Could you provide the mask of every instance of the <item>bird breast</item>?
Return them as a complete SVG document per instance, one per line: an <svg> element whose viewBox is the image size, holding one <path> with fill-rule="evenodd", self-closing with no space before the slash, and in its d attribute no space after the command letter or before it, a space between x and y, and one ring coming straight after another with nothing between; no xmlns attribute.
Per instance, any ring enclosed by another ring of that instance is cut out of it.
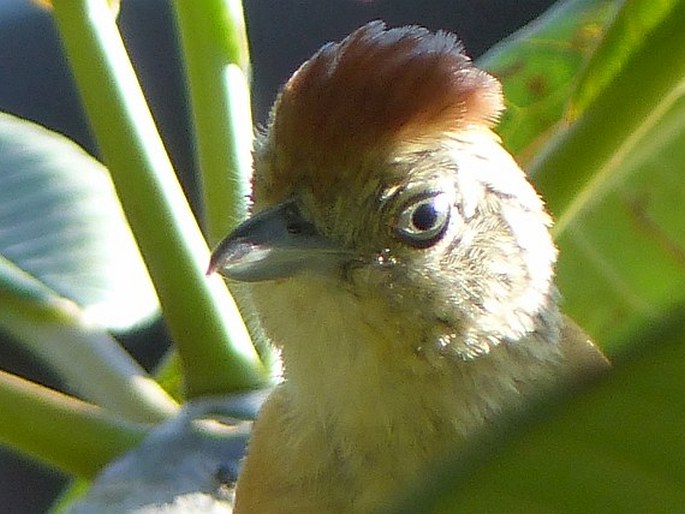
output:
<svg viewBox="0 0 685 514"><path fill-rule="evenodd" d="M389 495L402 484L410 485L428 462L456 449L499 414L505 405L507 410L525 401L529 384L553 381L560 355L555 344L532 340L520 345L499 345L482 357L467 362L439 351L439 345L427 345L427 326L401 319L381 298L360 297L331 279L301 276L282 281L254 285L254 294L267 332L279 335L276 343L282 350L285 364L284 379L276 396L287 404L288 415L279 421L284 430L292 432L287 441L300 441L300 448L290 448L288 454L293 460L288 466L322 466L334 469L341 488L358 488L356 512L365 512L364 498L371 502ZM316 454L315 447L326 455Z"/></svg>

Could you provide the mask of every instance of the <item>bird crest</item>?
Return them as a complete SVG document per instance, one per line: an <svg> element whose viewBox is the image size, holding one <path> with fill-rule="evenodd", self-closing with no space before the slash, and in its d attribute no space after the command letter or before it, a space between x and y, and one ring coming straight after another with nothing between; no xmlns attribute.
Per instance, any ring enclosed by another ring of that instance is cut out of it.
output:
<svg viewBox="0 0 685 514"><path fill-rule="evenodd" d="M340 180L366 180L366 176L346 176L362 173L368 162L376 163L385 155L396 154L398 145L406 144L428 148L444 139L445 133L453 133L475 126L490 127L496 120L503 107L501 88L497 80L473 65L454 35L443 32L432 33L424 28L415 26L387 29L383 22L375 21L360 28L339 43L331 43L323 47L294 74L282 90L272 112L269 138L257 152L257 160L263 152L274 165L271 170L273 182L302 180L325 187Z"/></svg>

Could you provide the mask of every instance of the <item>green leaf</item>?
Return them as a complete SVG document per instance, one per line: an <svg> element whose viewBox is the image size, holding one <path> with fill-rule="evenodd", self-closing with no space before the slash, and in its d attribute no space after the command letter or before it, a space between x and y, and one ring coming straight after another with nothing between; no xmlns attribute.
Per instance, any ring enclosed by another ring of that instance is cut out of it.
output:
<svg viewBox="0 0 685 514"><path fill-rule="evenodd" d="M682 212L685 189L685 64L685 2L680 1L649 35L649 44L642 45L633 53L607 87L602 90L577 120L542 152L531 171L540 192L557 218L554 234L561 250L557 280L565 298L565 309L605 348L614 353L629 341L628 336L658 322L662 315L685 303L685 235Z"/></svg>
<svg viewBox="0 0 685 514"><path fill-rule="evenodd" d="M142 421L160 421L176 411L176 405L112 337L103 327L128 328L156 314L159 305L105 169L78 147L60 135L6 114L0 114L0 327L59 373L69 389L127 419Z"/></svg>
<svg viewBox="0 0 685 514"><path fill-rule="evenodd" d="M595 0L573 0L558 3L538 19L495 46L479 59L478 63L502 81L507 108L497 129L509 151L525 164L555 131L562 120L570 94L574 89L577 77L592 55L595 48L620 4L618 1Z"/></svg>
<svg viewBox="0 0 685 514"><path fill-rule="evenodd" d="M557 279L565 299L565 308L606 350L616 352L627 334L657 319L661 312L683 302L685 247L678 210L683 198L685 180L680 172L684 157L682 97L683 78L682 3L675 0L611 2L599 0L573 0L559 3L546 14L494 48L482 58L480 63L502 79L509 107L498 130L507 145L525 165L538 152L529 172L557 220L555 235L561 250Z"/></svg>
<svg viewBox="0 0 685 514"><path fill-rule="evenodd" d="M158 303L146 270L117 200L112 184L104 167L66 138L34 124L6 114L0 114L0 258L0 287L9 287L37 300L54 294L71 300L83 310L86 317L96 325L126 330L158 313Z"/></svg>
<svg viewBox="0 0 685 514"><path fill-rule="evenodd" d="M626 0L603 37L601 44L592 55L580 78L576 82L576 86L568 105L567 119L572 120L577 118L606 86L610 83L633 53L639 48L649 44L649 32L668 16L674 6L678 4L678 0Z"/></svg>

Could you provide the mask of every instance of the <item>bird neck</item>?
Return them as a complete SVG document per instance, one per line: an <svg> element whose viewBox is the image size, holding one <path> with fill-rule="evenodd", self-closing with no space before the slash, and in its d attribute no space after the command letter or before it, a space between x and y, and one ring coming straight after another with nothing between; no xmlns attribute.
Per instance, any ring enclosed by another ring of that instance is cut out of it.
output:
<svg viewBox="0 0 685 514"><path fill-rule="evenodd" d="M350 512L349 501L353 498L355 512L377 512L380 498L391 498L397 491L409 489L428 464L467 447L473 437L498 420L503 410L517 409L532 395L555 383L562 360L557 342L546 340L536 332L517 342L501 342L488 353L466 361L455 353L441 353L436 345L426 345L427 326L391 310L381 299L362 297L331 282L302 278L256 285L253 292L266 331L277 337L284 362L284 379L270 400L283 414L278 420L277 452L287 470L277 483L287 482L307 471L307 483L314 483L326 512ZM543 316L551 327L559 315L553 307ZM260 425L258 418L255 446Z"/></svg>
<svg viewBox="0 0 685 514"><path fill-rule="evenodd" d="M267 331L278 336L284 363L284 386L288 391L294 413L300 412L312 422L327 427L344 440L357 438L386 441L388 434L394 434L399 445L404 437L413 438L412 431L425 432L426 426L433 427L436 434L446 431L454 432L451 438L467 438L500 412L503 407L518 404L529 390L540 390L540 381L553 382L560 360L557 341L560 316L554 304L540 314L541 332L530 334L520 341L503 342L493 347L490 352L470 360L464 360L437 345L427 344L428 327L423 323L395 313L380 298L360 298L351 292L321 280L300 278L279 283L259 285L255 293ZM369 432L380 432L385 435L379 439L369 437Z"/></svg>

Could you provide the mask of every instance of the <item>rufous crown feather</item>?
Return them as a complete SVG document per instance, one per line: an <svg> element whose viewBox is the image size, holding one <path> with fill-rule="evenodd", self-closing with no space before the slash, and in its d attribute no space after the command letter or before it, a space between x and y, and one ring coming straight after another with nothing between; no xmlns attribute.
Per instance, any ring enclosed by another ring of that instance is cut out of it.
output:
<svg viewBox="0 0 685 514"><path fill-rule="evenodd" d="M503 108L501 87L496 79L473 65L454 35L443 32L432 33L424 28L416 26L386 29L384 22L374 21L360 28L339 43L327 44L300 67L283 88L272 112L268 138L257 151L257 160L270 160L274 180L297 180L298 174L335 174L359 169L359 165L378 160L379 156L397 154L397 145L408 144L430 148L444 139L446 134L456 133L477 125L490 128ZM279 169L285 176L278 177Z"/></svg>

